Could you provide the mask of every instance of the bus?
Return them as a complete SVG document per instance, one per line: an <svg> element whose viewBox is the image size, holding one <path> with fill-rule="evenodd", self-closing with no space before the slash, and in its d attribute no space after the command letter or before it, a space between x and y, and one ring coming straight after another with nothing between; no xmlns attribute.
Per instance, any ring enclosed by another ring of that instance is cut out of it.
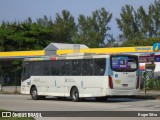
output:
<svg viewBox="0 0 160 120"><path fill-rule="evenodd" d="M95 54L87 54L81 53L81 54L54 56L38 58L28 58L24 59L23 64L23 69L21 85L21 94L30 94L33 100L37 100L43 98L47 96L54 96L58 98L65 97L69 97L76 102L83 98L93 97L97 100L103 100L110 96L120 96L124 95L128 96L139 95L139 71L138 56L134 55L120 54L109 55L103 54L105 55L99 54L101 55Z"/></svg>

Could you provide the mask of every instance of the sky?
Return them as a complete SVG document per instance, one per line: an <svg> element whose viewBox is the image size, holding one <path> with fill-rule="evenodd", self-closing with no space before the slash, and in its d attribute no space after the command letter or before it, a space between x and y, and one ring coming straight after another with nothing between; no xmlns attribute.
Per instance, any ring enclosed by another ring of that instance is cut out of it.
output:
<svg viewBox="0 0 160 120"><path fill-rule="evenodd" d="M111 31L109 33L113 34L114 38L115 38L121 33L120 30L119 30L115 20L117 18L119 18L122 6L126 5L127 4L131 5L136 9L142 6L147 10L148 10L148 6L153 3L154 3L154 0L0 0L0 23L2 23L2 21L7 21L12 22L16 20L19 21L24 21L26 18L31 17L34 22L37 18L40 18L44 16L45 15L52 18L54 21L56 14L57 13L61 13L63 9L64 10L68 10L74 17L76 22L77 20L79 15L82 14L86 16L90 16L92 13L94 11L103 7L108 11L113 14L113 16L109 25L111 27Z"/></svg>

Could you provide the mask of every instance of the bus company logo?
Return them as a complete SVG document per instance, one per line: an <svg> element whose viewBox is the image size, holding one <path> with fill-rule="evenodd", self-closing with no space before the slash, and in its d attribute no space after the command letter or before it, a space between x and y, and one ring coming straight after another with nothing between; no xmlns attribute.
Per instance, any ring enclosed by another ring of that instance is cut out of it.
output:
<svg viewBox="0 0 160 120"><path fill-rule="evenodd" d="M11 112L2 112L2 117L11 117L12 113L11 115Z"/></svg>

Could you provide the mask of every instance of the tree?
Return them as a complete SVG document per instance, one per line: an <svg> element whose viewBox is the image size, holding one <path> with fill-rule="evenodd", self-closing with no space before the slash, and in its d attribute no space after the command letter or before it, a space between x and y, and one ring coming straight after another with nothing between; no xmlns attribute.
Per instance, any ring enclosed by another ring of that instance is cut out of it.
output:
<svg viewBox="0 0 160 120"><path fill-rule="evenodd" d="M150 17L150 22L151 20L150 24L152 28L150 29L152 30L150 34L151 34L150 37L159 37L160 39L160 16L159 18L160 14L160 0L155 0L153 5L152 3L149 7L149 13L148 13Z"/></svg>
<svg viewBox="0 0 160 120"><path fill-rule="evenodd" d="M43 24L40 24L40 22L32 22L32 19L30 18L27 19L23 22L18 22L16 21L12 23L5 23L5 22L1 25L0 30L0 40L2 41L3 47L3 51L13 51L30 50L39 50L43 49L50 43L52 39L53 27L52 21L50 20L45 16L43 16L45 17L40 19Z"/></svg>
<svg viewBox="0 0 160 120"><path fill-rule="evenodd" d="M65 10L63 10L61 15L57 13L56 16L56 20L55 20L53 25L54 39L53 41L55 42L68 43L72 43L72 35L75 34L76 30L76 24L74 20L74 18L70 13L69 11Z"/></svg>
<svg viewBox="0 0 160 120"><path fill-rule="evenodd" d="M5 28L6 26L4 20L0 26L0 51L4 51L4 41L6 32Z"/></svg>
<svg viewBox="0 0 160 120"><path fill-rule="evenodd" d="M121 18L118 18L116 19L118 27L122 33L120 36L120 39L125 40L133 40L138 39L142 37L141 33L139 29L139 23L140 25L139 21L138 16L136 12L133 7L129 5L124 5L126 6L122 7L120 15Z"/></svg>
<svg viewBox="0 0 160 120"><path fill-rule="evenodd" d="M90 47L101 47L105 45L105 39L106 41L109 36L108 31L109 29L110 31L110 27L108 25L112 17L112 14L106 11L105 8L101 8L101 9L94 11L91 16L89 16L85 17L84 15L80 15L78 19L78 31L76 35L75 39L77 43L82 43L88 45Z"/></svg>
<svg viewBox="0 0 160 120"><path fill-rule="evenodd" d="M119 45L119 41L115 40L117 39L114 39L113 35L110 35L110 39L108 39L108 40L104 47L117 47L121 45Z"/></svg>
<svg viewBox="0 0 160 120"><path fill-rule="evenodd" d="M126 5L126 6L122 8L121 17L122 18L116 19L119 28L122 32L122 34L120 36L120 37L123 41L122 46L137 46L148 45L152 45L153 43L151 40L155 41L155 39L158 43L157 38L160 38L160 18L159 20L160 12L160 0L155 0L155 1L153 4L149 5L149 8L147 12L146 11L141 5L136 11L135 11L132 6Z"/></svg>

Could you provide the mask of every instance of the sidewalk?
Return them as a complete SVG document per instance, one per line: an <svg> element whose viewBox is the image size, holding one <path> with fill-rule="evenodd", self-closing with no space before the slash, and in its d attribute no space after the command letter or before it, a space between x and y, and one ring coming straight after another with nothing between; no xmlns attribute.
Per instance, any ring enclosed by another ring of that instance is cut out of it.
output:
<svg viewBox="0 0 160 120"><path fill-rule="evenodd" d="M145 94L145 90L141 90L139 95L136 97L140 98L151 99L160 99L160 91L156 90L147 90Z"/></svg>
<svg viewBox="0 0 160 120"><path fill-rule="evenodd" d="M145 90L141 90L140 93L140 95L151 95L156 96L154 95L158 96L156 95L160 96L160 91L156 90L146 90L146 92L145 94Z"/></svg>
<svg viewBox="0 0 160 120"><path fill-rule="evenodd" d="M19 93L20 93L20 91L21 87L19 86L2 86L0 92L2 92L6 93L4 92L9 93L16 93L14 92Z"/></svg>

